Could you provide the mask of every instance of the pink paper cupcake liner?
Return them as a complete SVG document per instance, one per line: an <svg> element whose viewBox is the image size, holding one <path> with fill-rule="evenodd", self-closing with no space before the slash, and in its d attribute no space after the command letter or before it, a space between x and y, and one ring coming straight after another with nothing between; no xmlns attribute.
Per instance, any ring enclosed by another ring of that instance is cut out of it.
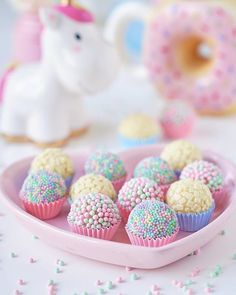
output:
<svg viewBox="0 0 236 295"><path fill-rule="evenodd" d="M128 220L130 214L132 210L131 211L126 209L121 205L120 204L119 202L116 202L116 204L120 212L120 214L123 219L123 220L125 223L126 224Z"/></svg>
<svg viewBox="0 0 236 295"><path fill-rule="evenodd" d="M166 245L175 241L178 233L179 232L179 228L176 229L176 230L171 236L163 238L151 239L146 239L138 237L126 229L128 236L132 245L148 247L160 247Z"/></svg>
<svg viewBox="0 0 236 295"><path fill-rule="evenodd" d="M212 192L213 200L214 198L216 206L221 206L223 203L227 194L227 192L225 188L223 186L222 188L214 192Z"/></svg>
<svg viewBox="0 0 236 295"><path fill-rule="evenodd" d="M206 211L199 213L176 213L181 231L191 232L195 232L201 229L207 225L209 223L215 208L215 201L212 206Z"/></svg>
<svg viewBox="0 0 236 295"><path fill-rule="evenodd" d="M42 220L50 219L55 217L59 214L66 199L66 197L65 197L50 203L44 203L46 204L40 203L39 204L35 203L29 202L25 200L22 200L25 210L32 215Z"/></svg>
<svg viewBox="0 0 236 295"><path fill-rule="evenodd" d="M79 225L69 224L71 231L80 235L82 235L100 239L107 240L111 240L117 231L120 225L121 221L119 221L119 222L109 228L105 229L99 229L101 230L95 229L90 229L78 226Z"/></svg>
<svg viewBox="0 0 236 295"><path fill-rule="evenodd" d="M117 180L112 181L113 186L116 192L119 193L119 192L126 180L126 175L121 178Z"/></svg>

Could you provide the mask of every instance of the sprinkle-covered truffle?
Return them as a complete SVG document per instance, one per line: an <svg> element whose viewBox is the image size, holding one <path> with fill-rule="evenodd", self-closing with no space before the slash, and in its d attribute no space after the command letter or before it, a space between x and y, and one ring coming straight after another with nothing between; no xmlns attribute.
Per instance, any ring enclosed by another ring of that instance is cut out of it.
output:
<svg viewBox="0 0 236 295"><path fill-rule="evenodd" d="M222 188L223 184L223 176L222 172L219 167L214 164L211 162L200 160L201 161L196 161L186 166L183 170L180 176L180 179L189 179L198 180L202 182L206 185L207 185L211 192L215 192Z"/></svg>
<svg viewBox="0 0 236 295"><path fill-rule="evenodd" d="M140 203L144 200L152 199L153 200L158 199L162 201L164 200L164 195L162 190L161 189L154 181L144 177L140 177L138 178L134 178L125 183L124 185L121 189L118 196L118 201L119 205L129 211L131 211L136 205Z"/></svg>
<svg viewBox="0 0 236 295"><path fill-rule="evenodd" d="M168 103L168 104L163 111L161 116L161 120L160 120L164 133L167 138L174 138L172 139L182 138L190 134L192 131L196 118L196 116L193 107L189 104L183 101L173 101L175 102Z"/></svg>
<svg viewBox="0 0 236 295"><path fill-rule="evenodd" d="M118 208L116 205L109 197L102 194L90 193L76 200L72 205L67 219L69 224L76 225L80 227L84 227L88 229L106 229L118 223L121 219Z"/></svg>
<svg viewBox="0 0 236 295"><path fill-rule="evenodd" d="M183 140L176 140L169 144L167 144L161 154L161 158L168 162L171 168L177 171L181 171L185 166L191 163L196 160L200 160L202 157L201 151L198 148L198 147L191 143L187 141Z"/></svg>
<svg viewBox="0 0 236 295"><path fill-rule="evenodd" d="M20 197L26 201L33 203L50 203L62 198L66 196L66 188L64 180L59 174L53 173L46 171L41 170L39 171L30 173L24 182L22 188L20 192Z"/></svg>
<svg viewBox="0 0 236 295"><path fill-rule="evenodd" d="M31 171L35 171L44 170L51 172L54 172L59 174L65 179L73 175L74 171L73 170L73 166L72 161L69 156L64 153L61 149L57 148L50 148L46 149L33 160L31 167Z"/></svg>
<svg viewBox="0 0 236 295"><path fill-rule="evenodd" d="M121 123L119 127L119 133L123 136L127 138L134 139L143 139L161 135L160 134L160 128L156 121L150 117L144 114L133 114L124 119Z"/></svg>
<svg viewBox="0 0 236 295"><path fill-rule="evenodd" d="M169 189L167 193L167 197L166 201L169 206L174 210L179 213L199 213L207 210L212 207L214 201L213 200L212 195L209 189L206 185L201 182L197 180L186 179L184 180L180 180L172 184Z"/></svg>
<svg viewBox="0 0 236 295"><path fill-rule="evenodd" d="M170 184L176 180L176 175L172 169L169 166L167 162L159 157L148 157L139 162L134 171L134 176L137 177L146 177L156 182L157 184L162 185Z"/></svg>
<svg viewBox="0 0 236 295"><path fill-rule="evenodd" d="M86 173L90 173L102 175L104 176L111 181L117 180L125 176L126 175L126 171L123 163L119 157L117 155L110 152L98 151L91 155L88 159L85 164L85 171Z"/></svg>
<svg viewBox="0 0 236 295"><path fill-rule="evenodd" d="M73 201L77 199L80 196L87 195L85 194L92 193L100 193L110 197L113 200L115 200L117 196L116 192L112 184L108 179L101 175L89 174L88 174L79 178L72 186L70 192L70 196Z"/></svg>
<svg viewBox="0 0 236 295"><path fill-rule="evenodd" d="M178 229L178 223L177 218L175 213L169 206L162 202L156 200L156 201L147 200L142 202L133 209L129 217L128 222L126 226L126 230L137 236L144 239L156 239L165 238L173 235Z"/></svg>

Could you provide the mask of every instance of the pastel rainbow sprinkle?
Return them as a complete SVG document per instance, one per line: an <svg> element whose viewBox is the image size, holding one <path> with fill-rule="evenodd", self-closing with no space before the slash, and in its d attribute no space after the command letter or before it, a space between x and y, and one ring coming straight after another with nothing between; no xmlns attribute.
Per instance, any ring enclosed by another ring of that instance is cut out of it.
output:
<svg viewBox="0 0 236 295"><path fill-rule="evenodd" d="M223 176L222 172L219 167L212 163L208 161L200 160L201 161L196 161L190 164L184 168L180 176L180 179L187 179L198 180L202 182L206 185L207 185L211 192L213 192L217 191L222 188L223 184Z"/></svg>
<svg viewBox="0 0 236 295"><path fill-rule="evenodd" d="M126 171L123 163L116 154L110 153L112 152L102 151L97 151L89 157L85 164L85 171L88 175L90 173L103 175L105 177L111 181L117 180L125 176L126 175Z"/></svg>
<svg viewBox="0 0 236 295"><path fill-rule="evenodd" d="M139 162L134 171L134 176L137 177L146 177L154 181L158 184L160 185L164 185L169 184L177 180L176 174L175 173L169 166L167 162L159 157L148 157Z"/></svg>
<svg viewBox="0 0 236 295"><path fill-rule="evenodd" d="M148 239L166 238L174 234L178 227L178 223L177 218L175 213L169 206L162 202L156 200L156 201L147 200L142 202L133 209L129 217L128 222L126 226L126 230L141 238Z"/></svg>
<svg viewBox="0 0 236 295"><path fill-rule="evenodd" d="M59 174L53 173L46 171L41 170L39 171L30 173L24 182L22 188L20 192L20 197L32 203L48 203L56 201L61 198L65 197L67 191L64 180Z"/></svg>

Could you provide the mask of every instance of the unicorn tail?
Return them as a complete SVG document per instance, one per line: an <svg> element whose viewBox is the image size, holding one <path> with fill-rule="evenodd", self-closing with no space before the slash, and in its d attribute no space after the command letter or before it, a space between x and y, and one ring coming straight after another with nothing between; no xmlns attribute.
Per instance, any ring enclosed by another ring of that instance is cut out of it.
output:
<svg viewBox="0 0 236 295"><path fill-rule="evenodd" d="M14 71L17 66L16 64L13 64L9 66L6 70L3 75L0 79L0 104L3 100L4 94L4 91L7 80L12 72Z"/></svg>

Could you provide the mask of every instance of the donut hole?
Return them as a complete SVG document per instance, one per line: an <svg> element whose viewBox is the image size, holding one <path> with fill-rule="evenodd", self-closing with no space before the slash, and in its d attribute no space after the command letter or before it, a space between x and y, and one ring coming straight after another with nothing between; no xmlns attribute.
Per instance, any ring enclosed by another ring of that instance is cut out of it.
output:
<svg viewBox="0 0 236 295"><path fill-rule="evenodd" d="M211 70L213 66L214 60L214 50L212 41L198 36L188 36L177 42L176 49L176 60L181 70L186 74L193 76L198 76L203 74Z"/></svg>

